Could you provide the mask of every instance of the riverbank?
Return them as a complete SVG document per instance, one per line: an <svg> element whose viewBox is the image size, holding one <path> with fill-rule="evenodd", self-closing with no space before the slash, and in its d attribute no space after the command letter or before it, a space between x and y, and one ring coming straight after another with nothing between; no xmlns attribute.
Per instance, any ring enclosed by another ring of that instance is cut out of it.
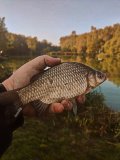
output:
<svg viewBox="0 0 120 160"><path fill-rule="evenodd" d="M30 160L62 160L60 159L69 160L92 160L90 159L99 160L119 160L120 154L120 125L119 127L120 121L120 117L119 113L117 113L111 110L104 105L104 100L103 96L95 92L87 96L86 104L78 107L78 113L76 117L74 116L72 112L65 112L61 114L54 115L40 119L32 118L25 118L25 123L23 127L15 131L12 145L4 155L1 160L23 160L21 159Z"/></svg>

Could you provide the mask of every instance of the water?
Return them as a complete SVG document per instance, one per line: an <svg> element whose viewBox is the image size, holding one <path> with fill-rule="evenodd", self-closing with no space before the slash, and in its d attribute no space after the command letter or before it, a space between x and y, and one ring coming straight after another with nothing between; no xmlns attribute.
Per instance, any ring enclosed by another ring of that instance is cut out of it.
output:
<svg viewBox="0 0 120 160"><path fill-rule="evenodd" d="M98 88L97 87L98 93L100 89L103 94L105 99L105 103L110 107L115 110L120 111L120 73L119 75L120 67L120 62L116 60L113 60L112 63L110 63L108 62L112 60L109 60L109 59L103 62L97 62L94 60L89 60L91 59L87 60L89 61L83 62L91 66L100 70L105 70L108 74L109 72L109 80L105 81L101 86L102 87ZM16 70L18 68L23 64L29 60L24 58L20 59L21 58L13 59L14 58L7 60L1 63L0 66L0 71L2 68L2 72L1 73L5 74L7 69L9 74L9 70L12 71ZM61 57L62 61L70 62L72 61L81 62L81 58L78 56L63 56Z"/></svg>
<svg viewBox="0 0 120 160"><path fill-rule="evenodd" d="M104 82L101 86L101 91L104 95L105 99L105 102L108 106L117 111L120 111L120 86L115 85L112 81L108 81Z"/></svg>

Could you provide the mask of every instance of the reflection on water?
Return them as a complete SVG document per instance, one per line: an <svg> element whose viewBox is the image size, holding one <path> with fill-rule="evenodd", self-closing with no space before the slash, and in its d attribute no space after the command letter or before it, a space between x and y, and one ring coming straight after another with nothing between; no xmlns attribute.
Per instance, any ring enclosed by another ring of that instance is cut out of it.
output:
<svg viewBox="0 0 120 160"><path fill-rule="evenodd" d="M86 60L81 60L81 58L80 56L76 56L72 55L74 56L56 56L59 57L62 59L62 62L72 62L72 61L85 63L86 64L100 70L107 72L108 78L109 80L105 82L101 85L101 92L104 94L106 103L109 106L115 109L120 110L120 99L119 101L120 95L120 61L116 59L111 58L107 58L103 61L99 61L92 59L86 58ZM3 62L3 60L0 64L1 79L2 81L2 74L4 78L4 74L5 74L7 78L7 76L18 68L23 64L29 60L28 58L15 58L17 59L11 58L13 59L8 59Z"/></svg>

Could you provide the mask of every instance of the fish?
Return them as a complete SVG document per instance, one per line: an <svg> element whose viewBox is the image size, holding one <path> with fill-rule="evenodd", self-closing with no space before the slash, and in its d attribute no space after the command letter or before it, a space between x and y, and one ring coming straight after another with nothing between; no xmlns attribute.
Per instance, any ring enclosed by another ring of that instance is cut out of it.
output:
<svg viewBox="0 0 120 160"><path fill-rule="evenodd" d="M67 99L71 101L76 97L80 95L84 95L90 92L90 91L98 86L103 83L106 79L106 74L102 72L88 66L82 63L74 62L64 62L60 64L50 68L46 70L42 73L38 74L32 82L28 85L20 89L16 90L9 91L2 94L2 97L0 94L0 104L3 103L3 104L11 102L14 102L14 104L21 104L24 106L32 101L35 106L36 103L36 110L41 113L45 111L51 103L57 102L61 102L62 100Z"/></svg>

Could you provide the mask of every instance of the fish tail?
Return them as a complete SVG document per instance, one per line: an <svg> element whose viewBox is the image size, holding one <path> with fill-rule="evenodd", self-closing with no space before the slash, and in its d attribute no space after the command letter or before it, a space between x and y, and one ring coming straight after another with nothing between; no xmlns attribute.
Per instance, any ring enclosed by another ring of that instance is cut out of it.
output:
<svg viewBox="0 0 120 160"><path fill-rule="evenodd" d="M4 106L9 104L13 104L14 102L19 101L19 96L16 90L11 90L13 91L9 91L1 93L0 94L0 106Z"/></svg>

